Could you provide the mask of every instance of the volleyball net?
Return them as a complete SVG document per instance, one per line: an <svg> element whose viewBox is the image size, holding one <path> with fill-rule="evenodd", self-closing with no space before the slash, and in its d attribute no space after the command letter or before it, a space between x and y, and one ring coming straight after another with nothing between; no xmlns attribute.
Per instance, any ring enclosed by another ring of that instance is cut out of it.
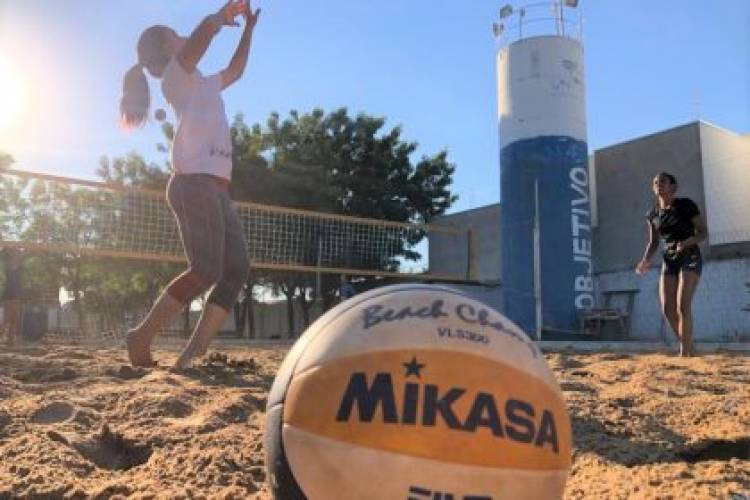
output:
<svg viewBox="0 0 750 500"><path fill-rule="evenodd" d="M0 246L15 246L30 250L179 263L185 260L177 226L163 191L125 186L16 170L2 170L0 174ZM469 258L447 274L430 273L423 256L428 233L459 247L470 247L477 237L468 231L447 226L403 223L301 210L251 203L236 203L243 229L252 269L263 270L336 273L350 275L395 277L429 281L462 282L473 280L476 265ZM410 260L419 263L410 266Z"/></svg>

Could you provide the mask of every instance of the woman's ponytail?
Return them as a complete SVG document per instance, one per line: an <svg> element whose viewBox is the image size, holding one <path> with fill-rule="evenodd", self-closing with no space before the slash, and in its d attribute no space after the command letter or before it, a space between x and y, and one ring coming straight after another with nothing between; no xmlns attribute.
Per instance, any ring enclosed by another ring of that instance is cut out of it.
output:
<svg viewBox="0 0 750 500"><path fill-rule="evenodd" d="M150 102L150 97L148 81L145 75L143 66L139 63L126 72L123 81L123 93L120 103L120 117L122 126L127 129L130 129L142 126L145 122L149 114Z"/></svg>

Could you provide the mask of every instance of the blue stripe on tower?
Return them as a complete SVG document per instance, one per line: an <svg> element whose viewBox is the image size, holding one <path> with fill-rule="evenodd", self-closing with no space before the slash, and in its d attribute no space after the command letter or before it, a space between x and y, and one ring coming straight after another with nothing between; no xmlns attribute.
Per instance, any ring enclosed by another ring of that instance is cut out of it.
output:
<svg viewBox="0 0 750 500"><path fill-rule="evenodd" d="M534 284L533 224L535 213L535 186L538 180L540 220L541 292L543 327L574 331L577 327L577 317L580 309L593 305L593 290L591 272L590 206L588 192L587 142L564 136L544 136L516 141L501 149L502 223L502 271L505 306L505 313L528 333L536 331Z"/></svg>

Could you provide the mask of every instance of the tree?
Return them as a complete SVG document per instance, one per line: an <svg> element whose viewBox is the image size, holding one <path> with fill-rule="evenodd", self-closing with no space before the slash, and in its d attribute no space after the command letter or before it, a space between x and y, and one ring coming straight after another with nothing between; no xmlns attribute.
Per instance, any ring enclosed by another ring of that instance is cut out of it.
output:
<svg viewBox="0 0 750 500"><path fill-rule="evenodd" d="M1 152L0 153L0 170L6 169L13 165L15 162L14 158L9 154Z"/></svg>
<svg viewBox="0 0 750 500"><path fill-rule="evenodd" d="M327 114L319 108L303 115L293 110L285 120L274 112L263 125L246 126L242 115L237 116L231 127L234 167L231 188L234 199L307 210L409 223L426 223L445 212L457 198L450 190L454 168L445 151L415 159L418 143L403 140L400 126L385 129L385 119L361 113L352 118L344 107ZM139 217L137 204L113 214L104 210L108 195L94 195L84 190L41 188L34 192L34 203L58 204L51 214L32 209L29 200L18 194L27 188L16 180L14 186L2 178L3 197L0 201L0 209L14 205L14 211L0 210L0 232L18 234L22 229L29 238L34 232L73 239L80 244L94 245L96 239L116 238L107 229L129 217ZM46 280L59 279L69 289L105 298L104 302L128 308L135 302L150 302L169 278L181 270L181 265L124 261L97 266L90 260L81 268L66 263L63 255L47 267L60 266L60 274L46 273ZM236 318L244 324L252 315L253 289L258 284L285 291L289 304L296 298L308 323L310 301L320 299L325 310L333 304L339 284L339 276L323 275L318 283L313 275L296 273L265 273L255 270L248 278L241 304L235 311ZM419 232L405 231L400 234L389 232L388 251L376 256L359 253L353 248L339 248L328 264L333 267L396 271L403 260L418 260L419 254L413 249L425 235ZM133 153L123 158L102 158L97 173L105 182L127 186L163 189L168 179L169 161L165 170ZM321 242L345 238L338 224L319 223L313 232L285 228L302 249L302 264L316 266ZM174 136L174 127L166 122L162 127L166 144L156 145L165 154ZM78 202L87 202L92 209L66 218L65 214ZM265 242L260 238L251 238L251 255L263 254ZM368 230L357 236L363 240L387 237ZM0 154L0 166L8 165L12 158Z"/></svg>
<svg viewBox="0 0 750 500"><path fill-rule="evenodd" d="M449 190L455 166L448 161L446 151L411 161L418 147L418 143L403 141L400 126L384 132L385 119L372 117L362 113L352 119L344 107L328 114L319 109L303 115L293 110L284 121L276 113L270 116L265 126L246 127L240 115L233 124L235 163L233 191L239 198L293 208L411 223L426 223L445 212L457 198ZM412 249L425 234L404 234L398 236L391 254L383 255L379 262L343 249L337 266L389 271L397 270L401 259L418 260L419 254ZM319 240L335 237L336 225L322 226L316 234L292 234L291 238L304 243L306 259L316 255ZM332 305L339 282L336 276L324 276L321 288L324 309ZM312 296L309 275L306 280L300 279L297 294L302 303ZM305 264L316 265L314 261Z"/></svg>
<svg viewBox="0 0 750 500"><path fill-rule="evenodd" d="M101 276L98 294L106 304L119 304L115 312L121 316L125 311L142 310L148 308L171 279L184 270L184 264L138 260L119 260L108 264L106 276ZM143 188L164 191L169 178L169 172L154 163L147 163L143 157L136 153L131 153L123 158L115 158L101 157L97 174L105 183L136 188ZM114 220L109 220L108 224L123 228L136 228L149 214L140 197L123 196L119 201L122 205ZM173 133L172 124L165 123L162 127L166 138L171 140ZM185 329L189 328L189 322L186 318ZM116 233L109 238L118 238ZM165 146L159 145L159 149L163 150Z"/></svg>
<svg viewBox="0 0 750 500"><path fill-rule="evenodd" d="M167 184L169 177L169 172L164 170L156 164L152 163L147 163L143 157L135 152L132 152L123 158L110 158L106 156L100 157L99 166L95 173L106 183L137 188L146 188L158 190L164 190Z"/></svg>
<svg viewBox="0 0 750 500"><path fill-rule="evenodd" d="M17 216L19 206L25 204L20 194L24 184L11 177L0 176L0 241L13 241L14 235L18 235L21 231L22 219ZM0 170L8 168L15 162L12 156L0 151ZM0 259L0 264L2 271L0 274L0 292L5 288L6 278L6 264L4 259Z"/></svg>

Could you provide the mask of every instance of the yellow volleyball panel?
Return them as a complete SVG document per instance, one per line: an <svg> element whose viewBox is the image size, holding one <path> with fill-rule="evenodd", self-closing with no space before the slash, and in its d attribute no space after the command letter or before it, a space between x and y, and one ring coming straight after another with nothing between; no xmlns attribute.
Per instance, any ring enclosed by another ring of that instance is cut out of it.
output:
<svg viewBox="0 0 750 500"><path fill-rule="evenodd" d="M294 443L287 450L287 457L297 482L310 500L354 499L361 500L401 499L412 498L416 500L442 498L481 500L547 500L561 498L567 477L567 470L520 470L464 465L382 451L324 437L289 426L284 426L283 435L285 443Z"/></svg>
<svg viewBox="0 0 750 500"><path fill-rule="evenodd" d="M295 375L289 388L284 406L284 424L324 437L370 448L465 465L528 470L555 470L568 468L570 463L571 430L564 400L556 387L506 364L467 353L413 349L400 351L375 351L368 354L343 358Z"/></svg>

